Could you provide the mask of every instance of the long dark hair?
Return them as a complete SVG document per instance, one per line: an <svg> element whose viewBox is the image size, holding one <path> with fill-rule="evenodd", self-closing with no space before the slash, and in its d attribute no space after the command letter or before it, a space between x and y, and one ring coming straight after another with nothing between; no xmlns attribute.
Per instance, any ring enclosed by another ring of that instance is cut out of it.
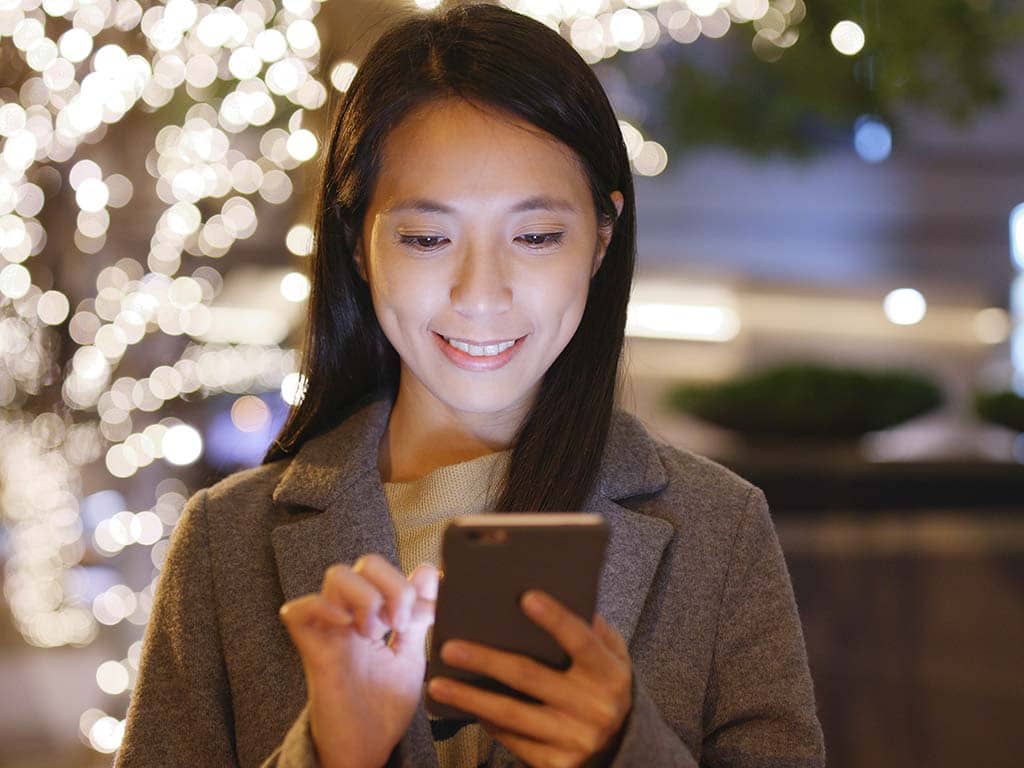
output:
<svg viewBox="0 0 1024 768"><path fill-rule="evenodd" d="M389 29L369 51L338 110L324 158L322 182L319 189L307 327L302 369L307 389L265 457L265 463L291 455L307 440L329 430L369 399L383 391L397 392L399 360L375 317L369 287L360 276L352 256L378 171L383 141L400 120L421 104L444 98L461 98L516 117L542 130L574 150L589 182L599 222L616 222L602 264L590 283L585 311L575 335L544 375L536 401L517 434L507 477L497 507L501 510L579 510L591 494L607 439L613 410L635 254L635 207L630 165L617 119L595 74L564 39L541 23L495 5L463 5L440 13L415 16ZM618 219L609 196L616 189L625 197Z"/></svg>

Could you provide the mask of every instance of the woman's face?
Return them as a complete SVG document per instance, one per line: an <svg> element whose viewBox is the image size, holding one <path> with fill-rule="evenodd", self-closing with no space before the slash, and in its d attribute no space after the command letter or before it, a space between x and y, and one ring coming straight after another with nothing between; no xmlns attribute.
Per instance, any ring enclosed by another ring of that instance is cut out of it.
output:
<svg viewBox="0 0 1024 768"><path fill-rule="evenodd" d="M401 397L411 395L418 401L446 407L450 413L521 417L529 409L544 374L575 333L585 306L590 279L599 266L611 233L610 226L599 227L587 179L570 149L527 124L457 99L425 106L409 115L387 136L377 183L364 220L357 261L370 285L375 310L383 330L401 358ZM611 199L620 208L622 197L616 192Z"/></svg>

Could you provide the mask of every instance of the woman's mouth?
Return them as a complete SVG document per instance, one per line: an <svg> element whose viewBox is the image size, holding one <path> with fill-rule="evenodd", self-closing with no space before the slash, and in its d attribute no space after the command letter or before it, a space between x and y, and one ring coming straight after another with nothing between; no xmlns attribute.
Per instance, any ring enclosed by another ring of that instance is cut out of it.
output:
<svg viewBox="0 0 1024 768"><path fill-rule="evenodd" d="M434 335L449 360L459 367L466 370L481 371L497 370L509 362L521 346L526 336L513 339L478 341L473 341L444 336L435 332Z"/></svg>
<svg viewBox="0 0 1024 768"><path fill-rule="evenodd" d="M492 356L496 355L515 345L515 340L504 341L483 345L479 345L451 338L445 337L445 340L453 347L475 357Z"/></svg>

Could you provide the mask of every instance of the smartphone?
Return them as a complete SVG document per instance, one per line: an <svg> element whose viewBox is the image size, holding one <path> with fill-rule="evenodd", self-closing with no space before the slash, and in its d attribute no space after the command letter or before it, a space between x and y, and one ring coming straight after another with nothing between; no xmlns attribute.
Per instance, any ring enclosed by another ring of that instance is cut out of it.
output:
<svg viewBox="0 0 1024 768"><path fill-rule="evenodd" d="M600 515L585 513L497 513L462 516L448 525L442 542L442 572L431 641L427 677L445 676L525 700L532 699L488 677L447 666L440 658L440 648L448 639L464 639L527 656L557 669L567 669L571 661L554 639L525 615L519 602L529 588L547 592L590 624L595 612L599 582L608 535L607 524ZM435 701L427 693L425 701L428 712L437 718L474 719L467 713Z"/></svg>

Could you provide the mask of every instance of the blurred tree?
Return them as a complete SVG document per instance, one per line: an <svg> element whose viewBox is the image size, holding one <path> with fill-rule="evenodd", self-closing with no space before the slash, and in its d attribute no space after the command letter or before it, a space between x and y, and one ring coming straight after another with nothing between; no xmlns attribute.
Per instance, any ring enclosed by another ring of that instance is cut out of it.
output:
<svg viewBox="0 0 1024 768"><path fill-rule="evenodd" d="M1024 3L1011 0L814 0L786 0L774 3L766 16L752 24L755 32L752 42L743 26L720 40L699 39L692 45L661 46L666 76L653 88L662 113L655 116L667 145L678 153L704 145L727 145L758 155L779 152L797 156L809 155L848 137L851 124L864 113L878 115L898 133L902 116L909 108L926 111L959 126L968 123L980 109L999 104L1006 90L997 69L997 55L1024 38ZM854 21L864 30L864 48L852 57L838 52L830 39L834 26L845 19Z"/></svg>

